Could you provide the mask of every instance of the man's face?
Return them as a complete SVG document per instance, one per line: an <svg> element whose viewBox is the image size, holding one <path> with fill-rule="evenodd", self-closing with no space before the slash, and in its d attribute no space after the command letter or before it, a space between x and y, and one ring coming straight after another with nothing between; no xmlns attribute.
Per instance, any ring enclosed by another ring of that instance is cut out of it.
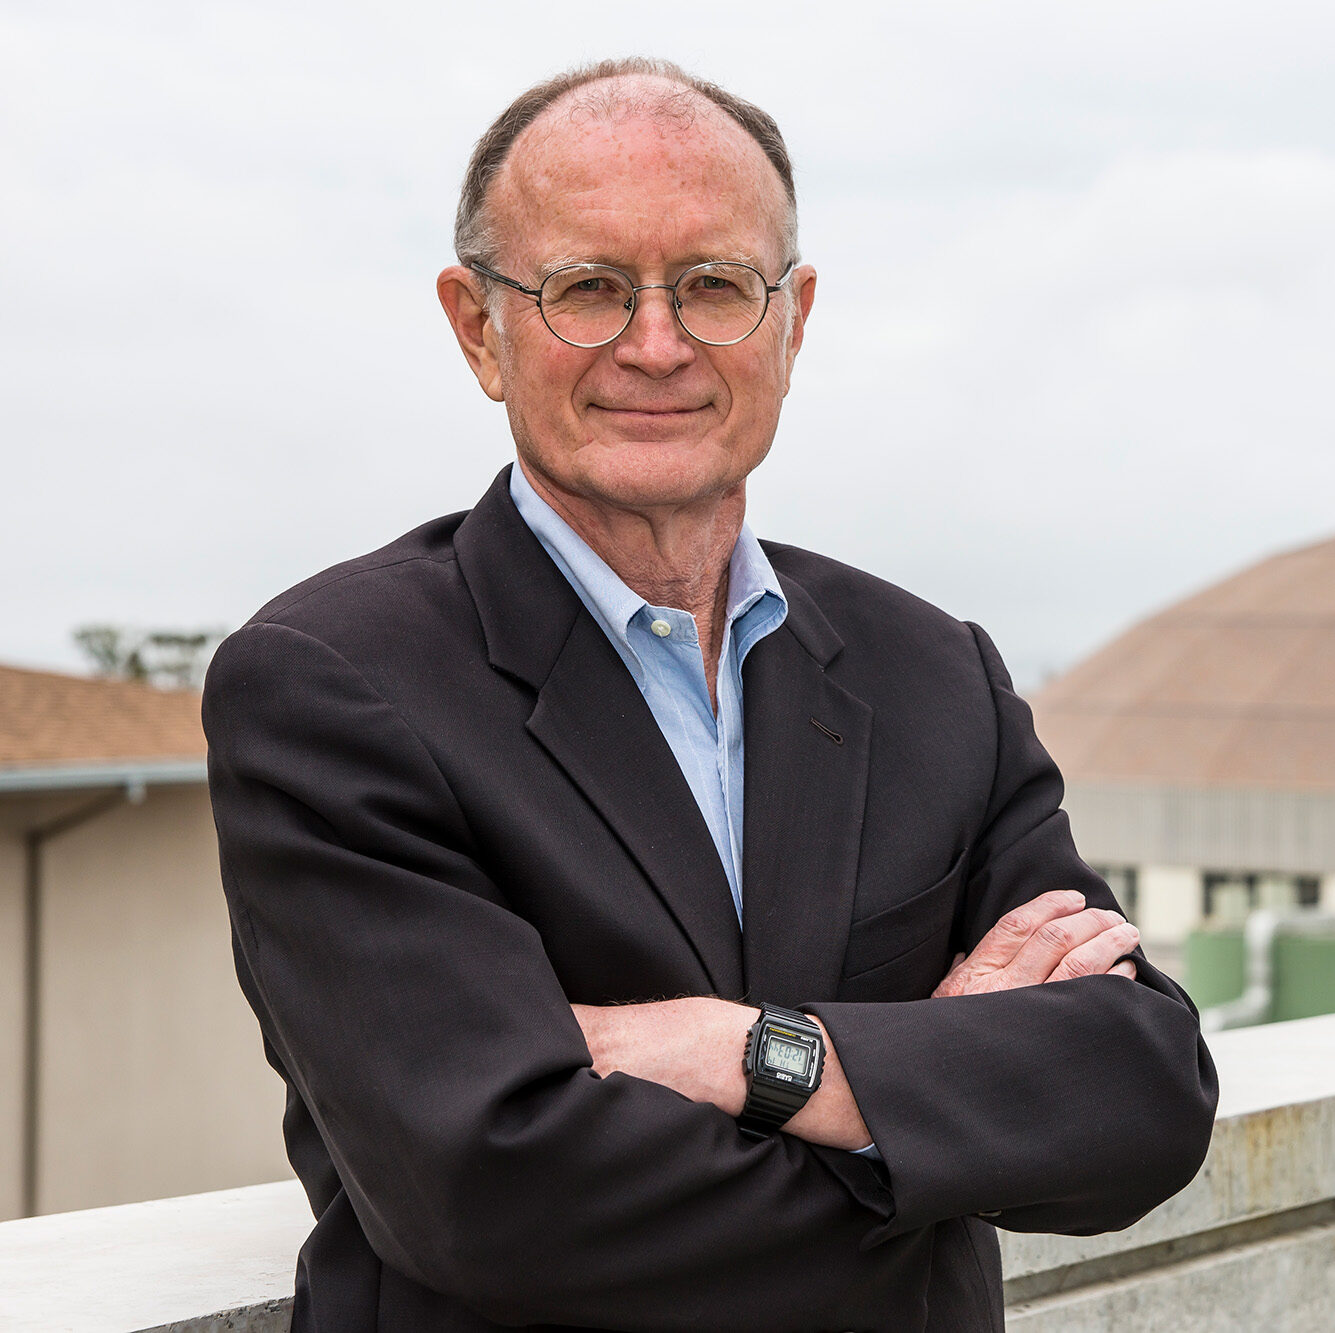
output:
<svg viewBox="0 0 1335 1333"><path fill-rule="evenodd" d="M612 343L592 350L570 346L551 334L532 300L501 286L492 297L496 318L483 334L495 360L492 395L503 397L521 458L538 479L566 497L629 510L688 504L734 491L769 450L814 285L814 273L804 268L795 275L801 308L794 319L789 295L776 294L757 332L737 345L717 348L696 342L677 323L669 290L641 291L631 325ZM502 236L498 270L534 288L555 267L578 260L622 268L637 284L673 282L685 268L705 260L738 260L752 264L772 283L782 274L785 201L781 183L762 151L739 126L702 113L690 127L636 119L576 121L558 109L522 135L493 189L489 206Z"/></svg>

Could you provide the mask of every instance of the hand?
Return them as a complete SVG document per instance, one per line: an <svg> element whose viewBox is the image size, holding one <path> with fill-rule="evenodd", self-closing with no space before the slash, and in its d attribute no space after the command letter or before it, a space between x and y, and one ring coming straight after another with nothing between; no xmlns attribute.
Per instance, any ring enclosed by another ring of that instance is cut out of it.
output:
<svg viewBox="0 0 1335 1333"><path fill-rule="evenodd" d="M1086 908L1083 895L1074 891L1048 892L1004 915L968 955L957 955L949 972L933 993L934 998L975 994L1102 974L1136 978L1135 963L1123 957L1137 946L1140 932L1116 912L1098 908Z"/></svg>
<svg viewBox="0 0 1335 1333"><path fill-rule="evenodd" d="M714 1104L732 1117L741 1113L746 1093L742 1064L746 1033L759 1016L759 1009L711 997L690 997L673 1000L620 1006L571 1006L591 1052L594 1070L602 1077L616 1071L665 1085L694 1101ZM827 1049L821 1084L803 1108L783 1127L783 1131L810 1142L843 1149L859 1149L872 1142L828 1033L814 1016L822 1031Z"/></svg>

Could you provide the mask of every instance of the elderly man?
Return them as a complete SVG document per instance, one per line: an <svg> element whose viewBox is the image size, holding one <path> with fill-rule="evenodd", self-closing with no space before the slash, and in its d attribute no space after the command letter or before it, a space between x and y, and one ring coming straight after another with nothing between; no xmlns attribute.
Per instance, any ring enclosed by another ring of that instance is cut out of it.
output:
<svg viewBox="0 0 1335 1333"><path fill-rule="evenodd" d="M804 551L757 542L744 524L746 478L768 452L816 291L814 270L798 262L792 173L777 127L762 111L667 64L629 60L568 74L523 94L478 143L460 204L457 265L440 274L439 296L482 390L505 405L519 456L471 512L438 520L281 595L220 649L205 694L214 796L240 978L289 1093L285 1133L317 1220L298 1265L294 1330L477 1330L516 1326L650 1330L969 1330L1002 1328L996 1227L1083 1232L1127 1225L1193 1176L1209 1136L1216 1087L1190 1004L1138 951L1136 932L1071 846L1058 777L988 638L884 582Z"/></svg>

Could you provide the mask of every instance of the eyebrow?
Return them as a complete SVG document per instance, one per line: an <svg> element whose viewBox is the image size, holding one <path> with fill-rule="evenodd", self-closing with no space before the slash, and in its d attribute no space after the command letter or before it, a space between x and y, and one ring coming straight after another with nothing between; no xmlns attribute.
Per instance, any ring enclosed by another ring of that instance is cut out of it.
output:
<svg viewBox="0 0 1335 1333"><path fill-rule="evenodd" d="M537 268L538 285L552 273L562 268L580 265L591 265L614 268L629 273L629 267L622 261L616 258L567 255L560 255L547 260ZM750 252L708 253L697 252L668 265L669 269L676 267L681 271L706 263L717 262L733 262L747 265L764 274L765 270L759 257Z"/></svg>
<svg viewBox="0 0 1335 1333"><path fill-rule="evenodd" d="M606 264L600 260L592 260L584 256L563 255L551 258L540 265L537 270L538 285L552 273L562 268L578 265L593 264L603 264L603 266L615 266Z"/></svg>

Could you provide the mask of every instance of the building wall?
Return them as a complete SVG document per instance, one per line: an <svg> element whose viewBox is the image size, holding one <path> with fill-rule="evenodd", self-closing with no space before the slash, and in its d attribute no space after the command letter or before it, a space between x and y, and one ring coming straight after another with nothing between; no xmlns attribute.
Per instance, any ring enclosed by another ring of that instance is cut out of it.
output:
<svg viewBox="0 0 1335 1333"><path fill-rule="evenodd" d="M1288 912L1300 901L1297 880L1318 881L1318 905L1324 910L1335 910L1335 792L1228 788L1184 788L1145 783L1072 781L1068 786L1065 803L1080 854L1114 878L1123 874L1136 884L1135 915L1147 944L1177 947L1204 920L1205 878L1211 879L1211 921L1217 924L1244 917L1253 905Z"/></svg>
<svg viewBox="0 0 1335 1333"><path fill-rule="evenodd" d="M20 1075L23 1063L24 1031L21 1019L24 989L24 916L23 843L0 826L0 1220L19 1216L21 1203L21 1126L23 1090Z"/></svg>
<svg viewBox="0 0 1335 1333"><path fill-rule="evenodd" d="M142 804L124 803L48 843L44 848L37 1211L52 1212L264 1182L291 1174L281 1144L282 1084L263 1059L258 1029L236 985L207 795L202 786L150 787ZM20 837L12 811L1 839L0 867L6 867L0 907L13 895L13 848ZM14 1028L21 1053L21 1019L5 1021L0 1069L17 1071ZM16 1159L1 1157L0 1200L16 1212ZM14 1107L0 1108L3 1142L15 1141ZM59 806L50 800L40 809L28 802L27 817L49 818ZM3 1014L14 1015L17 1009L7 994ZM0 1075L0 1086L19 1082Z"/></svg>
<svg viewBox="0 0 1335 1333"><path fill-rule="evenodd" d="M1129 865L1195 866L1209 869L1310 874L1335 873L1335 792L1226 788L1195 789L1163 785L1072 780L1068 783L1065 801L1078 848L1088 862Z"/></svg>
<svg viewBox="0 0 1335 1333"><path fill-rule="evenodd" d="M1188 867L1146 866L1138 870L1138 926L1147 945L1162 944L1180 944L1190 932L1201 923L1201 875L1198 869Z"/></svg>

